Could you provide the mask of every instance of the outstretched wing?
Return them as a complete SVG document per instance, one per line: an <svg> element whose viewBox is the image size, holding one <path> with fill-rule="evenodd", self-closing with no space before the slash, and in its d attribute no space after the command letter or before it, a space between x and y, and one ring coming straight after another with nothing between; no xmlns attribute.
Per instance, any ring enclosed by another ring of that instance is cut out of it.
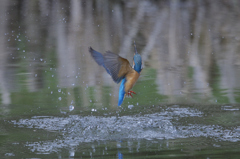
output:
<svg viewBox="0 0 240 159"><path fill-rule="evenodd" d="M89 46L89 51L91 54L91 55L98 64L98 65L103 66L106 70L111 76L114 81L114 82L119 83L132 68L128 60L119 56L119 55L113 53L109 51L107 51L104 55L99 52L96 51L90 47Z"/></svg>
<svg viewBox="0 0 240 159"><path fill-rule="evenodd" d="M131 67L128 60L119 56L119 55L113 53L109 51L107 51L105 55L104 53L104 63L106 67L109 71L112 78L116 83L119 83L132 68Z"/></svg>
<svg viewBox="0 0 240 159"><path fill-rule="evenodd" d="M108 73L108 74L112 75L111 74L107 68L106 67L104 63L104 56L99 52L98 52L90 47L89 46L89 51L91 54L91 55L98 65L103 66L106 70Z"/></svg>

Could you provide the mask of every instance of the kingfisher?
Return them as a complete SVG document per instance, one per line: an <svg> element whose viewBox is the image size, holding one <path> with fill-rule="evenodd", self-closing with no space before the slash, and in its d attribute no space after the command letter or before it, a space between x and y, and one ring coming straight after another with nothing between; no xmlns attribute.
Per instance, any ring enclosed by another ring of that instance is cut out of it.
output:
<svg viewBox="0 0 240 159"><path fill-rule="evenodd" d="M119 105L120 107L126 95L129 96L133 97L131 93L136 94L134 91L130 91L138 79L140 75L140 73L142 69L142 59L140 55L141 54L138 54L135 42L134 41L135 54L134 52L133 62L133 66L131 66L128 60L122 57L117 54L113 53L110 51L106 51L105 55L99 52L98 52L91 47L89 47L89 51L91 55L98 65L104 67L107 72L112 78L115 83L117 83L121 82L119 89L118 107Z"/></svg>

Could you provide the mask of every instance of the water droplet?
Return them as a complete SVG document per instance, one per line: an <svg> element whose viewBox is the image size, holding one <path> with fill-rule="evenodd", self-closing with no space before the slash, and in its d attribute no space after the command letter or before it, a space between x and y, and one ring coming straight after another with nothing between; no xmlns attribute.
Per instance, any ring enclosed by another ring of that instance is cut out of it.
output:
<svg viewBox="0 0 240 159"><path fill-rule="evenodd" d="M63 99L60 97L57 99L60 101Z"/></svg>
<svg viewBox="0 0 240 159"><path fill-rule="evenodd" d="M61 91L61 89L58 89L59 94Z"/></svg>
<svg viewBox="0 0 240 159"><path fill-rule="evenodd" d="M135 106L132 105L128 105L128 108L131 109Z"/></svg>
<svg viewBox="0 0 240 159"><path fill-rule="evenodd" d="M70 111L74 110L74 106L72 105L69 106L69 111Z"/></svg>

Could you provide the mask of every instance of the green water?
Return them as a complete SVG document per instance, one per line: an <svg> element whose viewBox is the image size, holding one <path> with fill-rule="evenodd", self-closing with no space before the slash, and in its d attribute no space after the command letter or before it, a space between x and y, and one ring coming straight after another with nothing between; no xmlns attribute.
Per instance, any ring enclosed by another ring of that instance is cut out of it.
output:
<svg viewBox="0 0 240 159"><path fill-rule="evenodd" d="M157 1L147 0L141 1L77 0L61 1L43 0L39 1L7 0L2 0L0 7L0 136L0 158L120 158L203 158L207 159L218 158L239 158L240 142L240 80L239 31L240 21L239 2L234 0L224 1L197 1L185 0ZM143 58L143 69L137 82L132 90L137 93L125 98L121 107L117 106L119 84L114 83L110 76L106 73L105 69L97 65L88 52L90 46L102 53L109 50L127 59L132 64L134 51L133 42L135 40L138 51Z"/></svg>

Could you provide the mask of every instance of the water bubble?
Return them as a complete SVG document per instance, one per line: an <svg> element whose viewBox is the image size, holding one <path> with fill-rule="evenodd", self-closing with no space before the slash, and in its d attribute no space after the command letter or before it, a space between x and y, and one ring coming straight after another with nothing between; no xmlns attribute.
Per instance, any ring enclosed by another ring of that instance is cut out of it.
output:
<svg viewBox="0 0 240 159"><path fill-rule="evenodd" d="M58 89L59 94L61 91L61 89Z"/></svg>
<svg viewBox="0 0 240 159"><path fill-rule="evenodd" d="M37 77L37 74L35 74L35 77Z"/></svg>
<svg viewBox="0 0 240 159"><path fill-rule="evenodd" d="M22 51L25 52L25 50Z"/></svg>
<svg viewBox="0 0 240 159"><path fill-rule="evenodd" d="M74 110L74 106L72 105L69 106L69 111L70 111Z"/></svg>
<svg viewBox="0 0 240 159"><path fill-rule="evenodd" d="M51 94L53 94L53 91L51 91Z"/></svg>
<svg viewBox="0 0 240 159"><path fill-rule="evenodd" d="M128 108L131 109L135 106L133 105L128 105Z"/></svg>
<svg viewBox="0 0 240 159"><path fill-rule="evenodd" d="M57 99L60 101L63 99L60 97Z"/></svg>

